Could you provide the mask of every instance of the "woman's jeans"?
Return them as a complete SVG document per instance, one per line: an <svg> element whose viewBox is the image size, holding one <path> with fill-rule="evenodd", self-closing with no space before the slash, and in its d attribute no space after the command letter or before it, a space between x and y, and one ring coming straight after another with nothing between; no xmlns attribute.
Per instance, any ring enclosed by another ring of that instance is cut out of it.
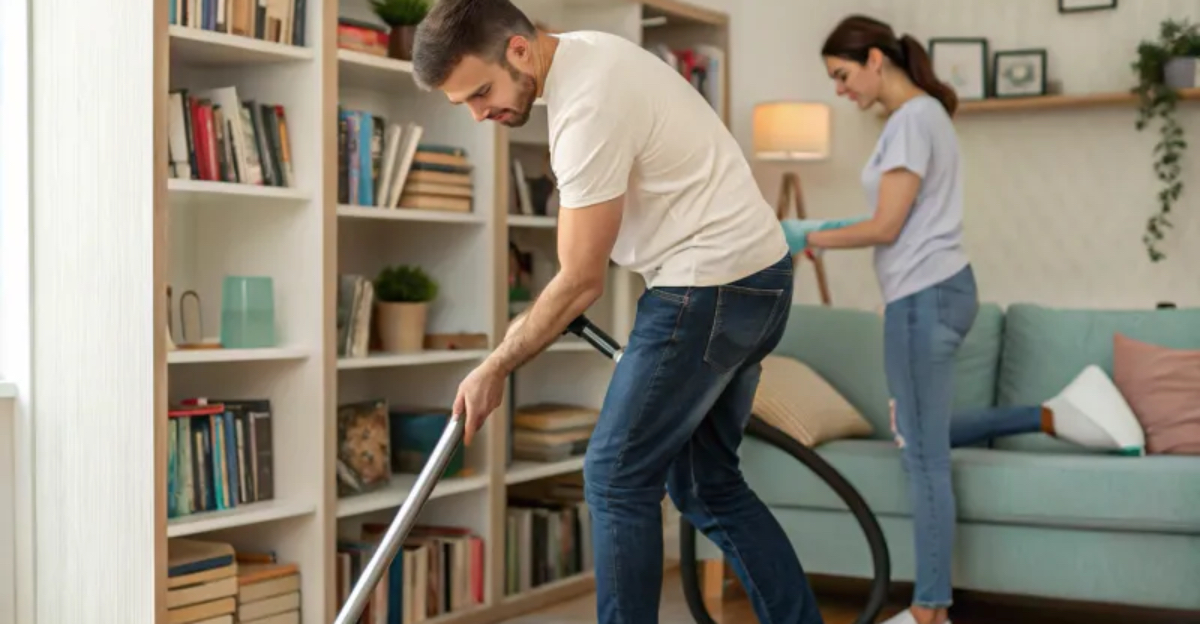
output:
<svg viewBox="0 0 1200 624"><path fill-rule="evenodd" d="M1041 406L986 409L953 416L955 356L973 323L979 308L976 284L970 264L946 280L886 305L884 325L885 372L892 401L892 426L895 440L902 450L902 462L908 476L909 496L913 514L916 555L916 577L913 605L930 608L947 608L951 603L951 566L955 524L955 498L951 481L950 447L974 444L998 436L1040 430Z"/></svg>
<svg viewBox="0 0 1200 624"><path fill-rule="evenodd" d="M759 621L777 624L819 624L823 620L792 545L771 512L751 490L740 471L738 452L760 378L761 360L773 350L783 334L792 302L792 258L783 256L776 264L732 284L709 287L658 287L647 290L638 301L635 324L624 353L616 367L587 451L584 467L585 496L592 514L598 622L602 624L651 624L658 621L663 570L661 507L664 489L689 522L721 548L747 592Z"/></svg>

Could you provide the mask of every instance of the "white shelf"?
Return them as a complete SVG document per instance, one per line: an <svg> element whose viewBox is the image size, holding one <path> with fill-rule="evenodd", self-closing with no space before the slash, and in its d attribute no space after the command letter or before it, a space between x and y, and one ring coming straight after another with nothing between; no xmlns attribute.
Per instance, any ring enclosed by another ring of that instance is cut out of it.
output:
<svg viewBox="0 0 1200 624"><path fill-rule="evenodd" d="M517 484L580 471L583 467L585 458L580 456L557 462L544 462L514 461L507 470L505 476L505 484L510 485Z"/></svg>
<svg viewBox="0 0 1200 624"><path fill-rule="evenodd" d="M0 399L11 399L17 397L17 386L13 383L0 380Z"/></svg>
<svg viewBox="0 0 1200 624"><path fill-rule="evenodd" d="M244 504L228 510L201 512L168 520L167 537L177 537L257 524L304 516L316 512L315 504L276 500L270 500L261 502Z"/></svg>
<svg viewBox="0 0 1200 624"><path fill-rule="evenodd" d="M388 221L409 221L443 223L483 224L487 221L482 215L472 212L468 213L406 208L390 209L349 205L339 205L337 211L338 217L350 219L372 219Z"/></svg>
<svg viewBox="0 0 1200 624"><path fill-rule="evenodd" d="M237 349L185 349L168 352L168 364L178 364L240 362L304 359L308 356L308 352L301 348L283 348Z"/></svg>
<svg viewBox="0 0 1200 624"><path fill-rule="evenodd" d="M311 194L302 189L223 182L172 178L168 180L168 191L172 197L211 198L221 199L234 198L284 200L299 203L308 201Z"/></svg>
<svg viewBox="0 0 1200 624"><path fill-rule="evenodd" d="M368 54L340 48L337 52L339 83L343 86L359 89L389 92L408 90L417 88L413 82L411 62Z"/></svg>
<svg viewBox="0 0 1200 624"><path fill-rule="evenodd" d="M372 492L339 498L337 504L337 515L340 519L398 507L402 505L415 483L416 475L406 474L394 474L390 484L386 487ZM431 500L485 489L488 485L487 475L474 475L476 476L441 479L435 486L428 499Z"/></svg>
<svg viewBox="0 0 1200 624"><path fill-rule="evenodd" d="M196 65L232 65L308 61L314 58L313 51L309 48L271 42L235 35L176 25L169 26L171 60Z"/></svg>
<svg viewBox="0 0 1200 624"><path fill-rule="evenodd" d="M366 357L360 358L339 358L337 367L342 370L418 366L436 364L467 362L484 359L489 352L485 350L432 350L418 353L404 354L374 353Z"/></svg>
<svg viewBox="0 0 1200 624"><path fill-rule="evenodd" d="M510 227L532 228L544 228L551 229L557 227L557 221L556 217L535 215L510 215L506 218Z"/></svg>

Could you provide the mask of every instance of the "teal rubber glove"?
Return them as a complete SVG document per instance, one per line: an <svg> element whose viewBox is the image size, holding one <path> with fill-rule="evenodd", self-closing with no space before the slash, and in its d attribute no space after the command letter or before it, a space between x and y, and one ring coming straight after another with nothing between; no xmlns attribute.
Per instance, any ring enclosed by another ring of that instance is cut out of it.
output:
<svg viewBox="0 0 1200 624"><path fill-rule="evenodd" d="M813 219L785 219L780 222L783 228L791 254L796 254L804 251L807 247L807 237L811 232L845 227L857 223L867 220L869 216L850 217L852 218L823 220Z"/></svg>

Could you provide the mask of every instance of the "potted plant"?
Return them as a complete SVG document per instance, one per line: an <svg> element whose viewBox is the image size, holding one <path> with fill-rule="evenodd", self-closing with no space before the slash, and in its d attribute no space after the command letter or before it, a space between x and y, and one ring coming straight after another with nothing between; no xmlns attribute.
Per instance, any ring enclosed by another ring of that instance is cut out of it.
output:
<svg viewBox="0 0 1200 624"><path fill-rule="evenodd" d="M370 0L371 5L378 17L390 27L388 55L393 58L404 60L412 60L412 52L416 28L419 23L424 19L430 8L428 0Z"/></svg>
<svg viewBox="0 0 1200 624"><path fill-rule="evenodd" d="M388 352L409 352L423 350L429 302L436 298L438 291L438 284L419 267L401 265L382 269L374 283L376 299L376 316L381 348Z"/></svg>
<svg viewBox="0 0 1200 624"><path fill-rule="evenodd" d="M1155 244L1163 238L1163 230L1172 226L1168 218L1171 209L1182 193L1181 161L1186 145L1182 128L1175 117L1175 107L1179 97L1177 89L1188 84L1182 77L1181 67L1191 67L1194 82L1196 60L1200 55L1200 29L1186 20L1166 20L1161 24L1158 40L1142 41L1137 48L1137 59L1131 64L1139 83L1132 91L1140 98L1135 127L1140 131L1156 118L1161 118L1159 139L1154 149L1154 170L1163 185L1156 198L1158 205L1157 213L1148 219L1143 240L1151 261L1156 262L1166 258Z"/></svg>

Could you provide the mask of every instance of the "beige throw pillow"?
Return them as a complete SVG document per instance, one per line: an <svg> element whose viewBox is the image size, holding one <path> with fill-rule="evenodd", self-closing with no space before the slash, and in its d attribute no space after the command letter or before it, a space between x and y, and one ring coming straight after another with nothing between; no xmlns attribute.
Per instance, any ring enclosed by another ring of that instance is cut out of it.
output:
<svg viewBox="0 0 1200 624"><path fill-rule="evenodd" d="M1127 401L1145 431L1146 453L1153 454L1200 455L1200 350L1173 349L1137 340L1119 333L1114 335L1113 381Z"/></svg>
<svg viewBox="0 0 1200 624"><path fill-rule="evenodd" d="M769 356L762 362L762 374L753 405L753 414L808 447L814 447L828 441L844 438L871 436L873 429L869 422L843 397L818 374L798 359L782 356Z"/></svg>

